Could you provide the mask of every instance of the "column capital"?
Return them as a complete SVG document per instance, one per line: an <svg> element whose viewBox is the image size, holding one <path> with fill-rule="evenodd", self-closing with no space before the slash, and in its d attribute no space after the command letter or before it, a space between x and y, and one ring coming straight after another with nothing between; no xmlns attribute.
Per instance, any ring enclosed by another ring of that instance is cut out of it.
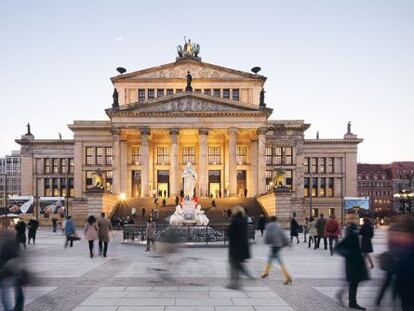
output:
<svg viewBox="0 0 414 311"><path fill-rule="evenodd" d="M256 132L258 134L256 135L266 134L268 130L268 128L266 127L261 127L259 128L258 128Z"/></svg>
<svg viewBox="0 0 414 311"><path fill-rule="evenodd" d="M208 135L209 133L209 129L205 128L201 128L198 130L200 136L201 135Z"/></svg>
<svg viewBox="0 0 414 311"><path fill-rule="evenodd" d="M169 134L172 135L178 135L180 131L179 128L170 128L169 130Z"/></svg>
<svg viewBox="0 0 414 311"><path fill-rule="evenodd" d="M150 129L148 128L141 128L139 129L141 134L142 135L150 135Z"/></svg>
<svg viewBox="0 0 414 311"><path fill-rule="evenodd" d="M229 133L227 134L237 134L238 130L237 128L233 127L229 128L228 128L227 132Z"/></svg>
<svg viewBox="0 0 414 311"><path fill-rule="evenodd" d="M120 136L121 134L121 129L119 128L112 128L111 130L111 134L114 135Z"/></svg>

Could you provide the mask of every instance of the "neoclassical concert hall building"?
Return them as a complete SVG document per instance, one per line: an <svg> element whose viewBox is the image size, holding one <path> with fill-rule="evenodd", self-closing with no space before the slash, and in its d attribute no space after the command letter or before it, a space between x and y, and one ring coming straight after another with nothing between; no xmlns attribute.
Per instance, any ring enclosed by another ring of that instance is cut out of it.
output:
<svg viewBox="0 0 414 311"><path fill-rule="evenodd" d="M132 72L123 73L111 78L114 89L112 104L106 107L107 120L76 120L68 126L73 133L73 139L36 139L30 131L15 141L21 145L22 167L21 185L22 195L69 197L70 212L77 218L103 210L110 213L120 195L130 198L144 198L159 195L174 199L182 189L182 171L189 161L197 173L196 196L214 198L255 197L268 214L276 214L287 219L290 215L307 216L312 209L314 215L322 213L340 215L343 196L357 196L357 146L362 140L352 133L350 125L343 138L323 139L304 139L304 133L311 125L301 120L277 120L277 114L266 103L264 95L266 77L256 73L249 73L204 62L198 55L198 50L189 46L179 50L179 56L171 63ZM276 186L284 191L273 191Z"/></svg>

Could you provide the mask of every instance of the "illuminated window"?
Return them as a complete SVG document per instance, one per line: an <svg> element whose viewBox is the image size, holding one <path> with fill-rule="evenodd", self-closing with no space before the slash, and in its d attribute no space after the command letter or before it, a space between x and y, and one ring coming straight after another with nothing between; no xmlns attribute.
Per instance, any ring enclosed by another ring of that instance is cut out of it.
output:
<svg viewBox="0 0 414 311"><path fill-rule="evenodd" d="M309 177L305 177L304 180L304 197L309 197L309 183L310 179Z"/></svg>
<svg viewBox="0 0 414 311"><path fill-rule="evenodd" d="M316 197L317 195L318 182L317 178L312 178L312 197Z"/></svg>
<svg viewBox="0 0 414 311"><path fill-rule="evenodd" d="M189 162L193 164L195 164L195 147L191 146L186 146L182 148L182 162L183 164L187 164Z"/></svg>
<svg viewBox="0 0 414 311"><path fill-rule="evenodd" d="M140 146L132 146L131 148L132 164L135 165L140 165L140 164L142 161L142 150Z"/></svg>
<svg viewBox="0 0 414 311"><path fill-rule="evenodd" d="M247 160L247 146L243 145L237 145L236 152L236 158L237 164L241 165L242 164L246 164Z"/></svg>
<svg viewBox="0 0 414 311"><path fill-rule="evenodd" d="M51 196L52 196L52 191L51 187L50 180L49 178L45 178L44 181L44 195L48 197Z"/></svg>
<svg viewBox="0 0 414 311"><path fill-rule="evenodd" d="M221 147L219 146L209 146L208 149L208 163L211 164L221 164Z"/></svg>
<svg viewBox="0 0 414 311"><path fill-rule="evenodd" d="M286 186L292 190L293 184L293 171L291 170L285 170L284 173L285 182L285 186Z"/></svg>
<svg viewBox="0 0 414 311"><path fill-rule="evenodd" d="M113 172L111 171L106 171L105 174L105 180L106 190L112 192L112 186L113 176Z"/></svg>
<svg viewBox="0 0 414 311"><path fill-rule="evenodd" d="M321 178L320 181L319 196L321 197L325 197L326 195L326 178Z"/></svg>
<svg viewBox="0 0 414 311"><path fill-rule="evenodd" d="M157 148L157 164L169 164L169 151L168 147L164 146L160 146L158 147Z"/></svg>
<svg viewBox="0 0 414 311"><path fill-rule="evenodd" d="M93 187L94 186L93 183L93 171L86 171L86 178L85 183L86 185L86 189L89 189Z"/></svg>
<svg viewBox="0 0 414 311"><path fill-rule="evenodd" d="M91 165L95 164L93 162L93 147L86 147L86 165Z"/></svg>
<svg viewBox="0 0 414 311"><path fill-rule="evenodd" d="M266 170L265 176L266 178L266 190L269 190L273 188L274 187L273 180L273 174L272 170Z"/></svg>
<svg viewBox="0 0 414 311"><path fill-rule="evenodd" d="M58 196L60 195L59 187L58 185L59 179L57 178L53 178L52 182L53 188L53 196L57 197Z"/></svg>
<svg viewBox="0 0 414 311"><path fill-rule="evenodd" d="M67 193L66 180L65 178L61 178L60 180L61 190L61 196L65 197Z"/></svg>
<svg viewBox="0 0 414 311"><path fill-rule="evenodd" d="M333 197L334 195L334 178L328 178L328 179L327 196L329 197Z"/></svg>

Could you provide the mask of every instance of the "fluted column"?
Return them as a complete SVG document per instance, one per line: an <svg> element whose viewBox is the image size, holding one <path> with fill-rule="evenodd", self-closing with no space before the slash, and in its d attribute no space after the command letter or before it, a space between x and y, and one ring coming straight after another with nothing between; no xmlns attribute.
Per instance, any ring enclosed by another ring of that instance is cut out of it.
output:
<svg viewBox="0 0 414 311"><path fill-rule="evenodd" d="M237 135L237 128L229 128L228 131L229 140L228 141L229 165L229 188L230 196L237 196L237 165L236 161Z"/></svg>
<svg viewBox="0 0 414 311"><path fill-rule="evenodd" d="M250 146L250 150L251 162L250 160L251 166L251 172L250 176L251 182L251 187L249 190L248 195L249 193L251 197L257 195L258 171L257 166L258 162L257 160L258 156L257 149L257 139L252 139Z"/></svg>
<svg viewBox="0 0 414 311"><path fill-rule="evenodd" d="M113 140L113 162L112 166L113 176L113 184L112 186L114 195L115 194L120 194L121 190L121 169L120 171L121 165L121 156L120 144L121 146L120 140L121 130L119 129L114 129L112 130Z"/></svg>
<svg viewBox="0 0 414 311"><path fill-rule="evenodd" d="M83 157L82 143L78 141L76 141L74 147L74 196L77 198L81 198L83 195L83 189L84 189L83 185L84 181L82 169L84 156ZM69 172L69 160L66 161L68 161L67 165L67 169Z"/></svg>
<svg viewBox="0 0 414 311"><path fill-rule="evenodd" d="M142 158L142 162L141 181L141 185L142 189L141 192L143 197L148 197L149 195L149 169L150 171L149 164L149 144L148 140L149 138L150 130L145 128L146 129L141 129L141 138Z"/></svg>
<svg viewBox="0 0 414 311"><path fill-rule="evenodd" d="M258 195L262 194L266 192L266 136L267 128L262 127L264 128L260 128L257 130L258 142L258 152L257 163L258 163L257 167L258 173L257 172L258 180Z"/></svg>
<svg viewBox="0 0 414 311"><path fill-rule="evenodd" d="M175 128L169 131L171 143L170 150L170 172L169 170L170 176L170 196L174 196L178 195L178 180L177 176L178 166L178 141L179 129Z"/></svg>
<svg viewBox="0 0 414 311"><path fill-rule="evenodd" d="M207 157L208 149L208 142L207 144L208 136L208 129L199 129L199 195L205 197L203 196L208 196L208 161Z"/></svg>

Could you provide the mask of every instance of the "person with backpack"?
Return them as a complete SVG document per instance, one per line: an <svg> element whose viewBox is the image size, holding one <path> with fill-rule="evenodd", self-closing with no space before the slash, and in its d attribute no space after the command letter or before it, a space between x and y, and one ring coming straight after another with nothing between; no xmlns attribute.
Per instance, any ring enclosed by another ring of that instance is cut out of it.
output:
<svg viewBox="0 0 414 311"><path fill-rule="evenodd" d="M272 267L272 263L275 258L279 262L281 270L285 277L284 285L292 285L292 279L285 266L280 256L280 250L289 244L288 240L284 233L277 223L277 218L274 216L272 216L269 223L265 226L265 243L270 246L270 254L264 271L261 276L263 278L268 278Z"/></svg>
<svg viewBox="0 0 414 311"><path fill-rule="evenodd" d="M332 257L333 255L334 247L336 247L340 234L341 236L341 231L340 226L337 220L336 219L335 215L331 215L329 220L327 222L325 228L325 235L328 239L330 254ZM335 246L332 245L335 243Z"/></svg>

